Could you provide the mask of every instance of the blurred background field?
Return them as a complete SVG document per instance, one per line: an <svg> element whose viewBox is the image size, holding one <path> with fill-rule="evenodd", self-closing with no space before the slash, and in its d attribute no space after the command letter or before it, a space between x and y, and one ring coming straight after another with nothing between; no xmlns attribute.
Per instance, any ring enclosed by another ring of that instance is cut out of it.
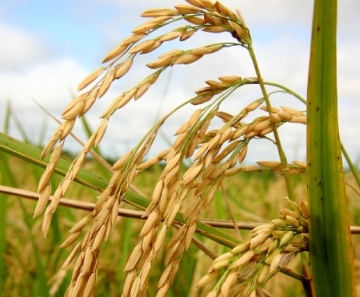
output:
<svg viewBox="0 0 360 297"><path fill-rule="evenodd" d="M3 296L63 296L71 276L71 270L59 270L71 249L62 249L58 246L68 237L68 230L79 220L86 215L88 211L60 207L54 217L48 237L44 238L41 232L42 217L32 218L35 202L17 197L0 194L0 291ZM278 217L278 211L286 206L284 199L286 191L281 174L269 172L267 173L242 173L225 180L224 186L232 210L237 221L264 223ZM103 246L100 258L96 296L120 296L124 277L123 268L132 250L136 244L142 224L141 220L119 217L108 242ZM205 296L200 289L195 289L196 283L206 271L212 261L204 253L192 245L182 260L178 275L169 296ZM43 169L0 151L0 184L36 192L37 184ZM268 290L275 296L305 296L301 282L283 274L279 274L267 284ZM351 174L347 172L346 179L352 225L360 225L360 198L354 189L356 185ZM223 194L219 191L202 218L231 220ZM135 185L148 196L151 194L161 169L156 167L139 176ZM95 202L99 193L75 183L65 197L82 201ZM306 186L305 175L292 175L297 201L306 199ZM109 173L95 161L89 159L85 167L105 178L109 177ZM156 284L164 268L163 259L158 258L149 282ZM228 249L206 239L197 236L211 250L217 254L225 253ZM356 257L356 268L359 277L360 267L360 235L353 235ZM301 259L299 255L292 265L293 270L301 274ZM249 230L241 230L240 235L242 240L249 239ZM61 179L57 177L52 180L54 187ZM229 234L236 236L235 230L225 229ZM149 296L155 296L155 291L149 290ZM132 208L129 204L121 207ZM166 256L165 251L161 257Z"/></svg>

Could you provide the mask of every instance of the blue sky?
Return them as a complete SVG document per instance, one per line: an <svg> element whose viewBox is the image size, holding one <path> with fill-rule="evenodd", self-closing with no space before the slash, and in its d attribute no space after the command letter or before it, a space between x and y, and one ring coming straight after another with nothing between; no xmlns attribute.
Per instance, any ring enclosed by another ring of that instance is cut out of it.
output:
<svg viewBox="0 0 360 297"><path fill-rule="evenodd" d="M0 51L0 107L5 106L8 100L33 140L37 142L42 123L46 121L48 128L46 134L48 139L56 126L30 99L35 98L40 104L59 117L66 105L75 94L77 83L91 71L99 66L103 57L124 38L130 34L132 28L144 21L138 15L145 9L156 7L170 7L185 1L177 0L130 1L120 0L72 0L55 1L5 0L0 7L0 33L2 40ZM240 7L246 22L250 28L263 75L267 80L281 82L305 96L307 79L312 2L297 0L274 0L270 1L256 0L225 0L222 2L231 8ZM162 86L152 88L148 98L143 103L131 104L126 112L119 112L103 142L103 148L110 156L117 156L136 143L153 122L160 111L164 113L173 106L192 95L194 90L203 86L206 79L216 79L218 75L235 74L242 76L253 76L253 71L246 52L239 50L225 52L213 61L205 59L187 72L183 67L174 68L162 78ZM360 2L354 0L340 1L339 14L339 104L341 135L353 158L360 158L359 142L360 138L358 112L360 105L360 75L358 70L360 65L360 34L358 18L360 14ZM163 50L159 50L147 60L142 57L127 80L119 82L110 89L108 96L100 101L98 108L88 115L94 129L98 122L98 116L111 100L131 84L135 84L147 71L140 65L155 59ZM283 129L285 143L291 158L305 159L305 150L301 145L305 130L302 126ZM255 155L250 160L278 158L275 154L259 145L254 149ZM184 111L176 115L167 128L166 133L172 133L185 117L188 111ZM273 104L302 108L299 103L280 96ZM260 93L245 90L241 95L248 100L255 100ZM195 45L213 43L208 36L198 38ZM19 137L17 130L12 124L11 135ZM231 110L239 105L235 101L227 106ZM2 127L3 108L0 108L0 131ZM164 91L164 83L168 86L166 98L162 98ZM184 48L191 48L194 43L188 42ZM81 126L76 131L82 137Z"/></svg>

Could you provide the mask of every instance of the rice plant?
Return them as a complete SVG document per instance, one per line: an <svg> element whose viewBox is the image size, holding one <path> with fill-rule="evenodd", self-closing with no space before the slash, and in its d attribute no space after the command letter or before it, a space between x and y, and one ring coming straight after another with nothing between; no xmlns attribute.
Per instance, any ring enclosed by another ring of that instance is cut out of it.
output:
<svg viewBox="0 0 360 297"><path fill-rule="evenodd" d="M72 249L60 270L73 269L65 296L91 296L95 294L101 253L106 241L110 240L119 215L126 215L145 219L138 234L138 239L124 265L125 274L120 283L122 296L168 295L175 280L182 273L181 266L188 250L194 245L209 258L208 267L196 280L196 296L271 296L271 282L279 272L300 281L307 296L355 296L355 271L353 254L342 170L340 141L337 137L337 122L331 119L334 125L329 128L334 135L322 134L330 119L321 115L321 126L312 106L332 106L332 115L336 113L336 89L328 91L333 95L332 103L318 101L329 85L336 86L336 56L331 56L320 65L315 65L316 57L311 60L310 69L314 83L323 80L322 66L328 65L331 78L325 78L322 91L309 82L308 102L284 86L263 81L250 32L239 10L235 12L217 1L203 0L186 0L187 4L181 4L174 7L146 10L142 15L147 21L133 29L131 34L105 56L102 66L95 70L80 82L78 87L79 95L63 110L61 123L41 153L39 164L46 167L38 183L39 198L33 216L43 215L42 234L48 236L58 206L65 203L64 196L73 182L77 181L99 192L96 202L90 207L91 211L72 226L69 236L60 246ZM169 68L195 63L206 55L216 57L216 53L230 47L247 52L255 71L253 78L230 74L218 77L209 77L204 86L195 91L194 96L167 113L154 124L133 148L112 163L110 179L103 180L94 178L84 169L86 158L90 153L99 158L93 151L106 135L108 124L120 109L125 109L131 101L141 101L148 91ZM253 226L250 236L243 240L226 194L226 181L235 176L248 174L255 171L260 175L272 172L280 173L286 189L286 208L279 209L279 216L264 224ZM209 33L209 40L213 34L222 34L227 41L212 43L186 50L174 49L161 54L158 59L145 64L153 72L114 99L100 115L101 122L69 165L65 164L61 157L66 139L70 137L77 120L86 114L117 80L124 80L139 56L154 52L175 40L184 43L201 32ZM288 162L279 133L282 125L307 125L309 146L316 138L323 143L322 149L310 148L317 154L309 154L307 160ZM195 106L194 110L174 132L175 139L168 147L151 158L147 156L164 124L178 111L186 106ZM331 44L334 53L336 32L330 31L316 41L317 28L327 26L328 18L321 8L326 7L336 15L336 0L333 6L327 6L327 2L315 1L312 53L318 53L325 44ZM218 194L224 199L235 232L222 232L208 225L216 225L214 220L202 221ZM276 144L279 160L258 160L257 165L244 165L250 145L259 138ZM235 91L256 84L261 91L262 96L242 106L230 113L223 110L224 103L232 97ZM273 106L267 88L270 83L305 104L301 111L287 106ZM159 172L148 196L134 185L153 167ZM296 196L293 176L306 173L308 178L308 200ZM65 175L53 191L51 179L56 172ZM152 277L154 266L162 260L163 269L156 278ZM142 211L118 212L120 207L131 205ZM309 167L318 161L324 166L318 166L315 173ZM331 167L320 158L334 158ZM208 247L208 242L218 245L217 252ZM291 265L295 258L301 269L293 269ZM334 186L338 191L333 198L327 198L333 191ZM313 190L316 186L325 192L319 194ZM332 149L324 153L323 147L329 145ZM334 245L334 229L339 236ZM331 202L323 206L323 197ZM330 276L323 277L325 271L331 271ZM321 238L314 235L325 230ZM183 165L186 160L190 161L190 166ZM336 23L335 15L331 21Z"/></svg>

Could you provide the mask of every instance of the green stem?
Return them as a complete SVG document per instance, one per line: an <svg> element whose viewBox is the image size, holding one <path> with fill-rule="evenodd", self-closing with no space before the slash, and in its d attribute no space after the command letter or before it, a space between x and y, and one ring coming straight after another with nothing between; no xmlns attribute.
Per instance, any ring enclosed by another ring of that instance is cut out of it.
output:
<svg viewBox="0 0 360 297"><path fill-rule="evenodd" d="M285 181L289 198L294 201L295 196L291 184L290 176L288 172L288 165L287 161L286 156L282 147L281 141L277 129L276 124L272 122L272 126L275 139L280 159L282 164ZM272 109L268 94L265 88L265 85L261 75L253 47L251 42L249 42L248 47L249 51L255 70L260 87L269 113L270 114Z"/></svg>
<svg viewBox="0 0 360 297"><path fill-rule="evenodd" d="M316 296L334 296L351 297L355 296L355 286L354 259L351 238L349 228L349 221L340 143L338 124L337 101L337 76L336 37L337 15L337 0L315 0L311 46L307 102L307 178L310 215L310 261L312 270Z"/></svg>

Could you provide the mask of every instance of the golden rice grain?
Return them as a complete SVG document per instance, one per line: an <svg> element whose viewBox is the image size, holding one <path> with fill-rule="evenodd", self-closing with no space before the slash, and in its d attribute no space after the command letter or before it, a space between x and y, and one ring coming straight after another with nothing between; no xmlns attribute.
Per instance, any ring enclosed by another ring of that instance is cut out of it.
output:
<svg viewBox="0 0 360 297"><path fill-rule="evenodd" d="M68 247L74 243L79 237L81 233L82 232L76 232L71 234L70 233L70 237L69 235L66 240L60 245L60 248L64 248Z"/></svg>
<svg viewBox="0 0 360 297"><path fill-rule="evenodd" d="M186 30L188 31L183 31L182 34L179 39L180 41L184 41L190 38L197 30Z"/></svg>
<svg viewBox="0 0 360 297"><path fill-rule="evenodd" d="M120 45L111 50L105 57L102 62L103 63L105 63L109 61L114 59L114 58L118 57L124 53L128 47L128 45L124 45L120 44Z"/></svg>
<svg viewBox="0 0 360 297"><path fill-rule="evenodd" d="M210 273L208 273L199 280L196 285L197 288L200 288L204 286L213 280L219 275L219 271L214 271Z"/></svg>
<svg viewBox="0 0 360 297"><path fill-rule="evenodd" d="M193 105L197 105L207 102L212 99L212 98L214 95L213 93L210 93L206 94L200 95L194 98L191 102Z"/></svg>
<svg viewBox="0 0 360 297"><path fill-rule="evenodd" d="M172 31L168 33L167 33L162 36L161 36L159 40L162 42L173 40L181 36L182 34L182 32L180 31Z"/></svg>
<svg viewBox="0 0 360 297"><path fill-rule="evenodd" d="M141 240L142 246L142 250L145 251L152 245L155 233L155 228L152 228L148 233L143 236Z"/></svg>
<svg viewBox="0 0 360 297"><path fill-rule="evenodd" d="M183 133L187 131L189 128L190 127L191 127L190 121L186 121L188 122L183 123L175 133L174 135L178 135Z"/></svg>
<svg viewBox="0 0 360 297"><path fill-rule="evenodd" d="M294 117L289 121L292 123L297 123L306 124L307 122L307 117L305 115L301 115L303 116Z"/></svg>
<svg viewBox="0 0 360 297"><path fill-rule="evenodd" d="M271 125L271 121L269 120L265 120L263 121L257 122L252 129L255 131L261 131L267 128Z"/></svg>
<svg viewBox="0 0 360 297"><path fill-rule="evenodd" d="M131 287L136 275L136 271L134 270L131 271L127 273L123 287L123 291L122 296L128 296L130 292Z"/></svg>
<svg viewBox="0 0 360 297"><path fill-rule="evenodd" d="M254 237L250 240L250 249L254 249L255 248L264 242L270 235L269 233L260 233Z"/></svg>
<svg viewBox="0 0 360 297"><path fill-rule="evenodd" d="M205 22L203 18L201 18L193 16L184 16L184 19L190 23L196 25L200 25L200 26L205 24Z"/></svg>
<svg viewBox="0 0 360 297"><path fill-rule="evenodd" d="M186 154L185 153L185 158L190 158L194 153L198 146L199 140L197 135L195 135L187 147Z"/></svg>
<svg viewBox="0 0 360 297"><path fill-rule="evenodd" d="M227 7L220 2L218 1L216 1L214 5L214 9L221 13L223 15L228 16L233 19L237 19L237 17L235 13L233 12Z"/></svg>
<svg viewBox="0 0 360 297"><path fill-rule="evenodd" d="M132 30L132 33L138 34L147 33L152 30L154 29L170 18L172 17L170 16L159 16L144 23L136 27Z"/></svg>
<svg viewBox="0 0 360 297"><path fill-rule="evenodd" d="M220 33L228 31L228 29L226 27L222 26L217 26L207 25L201 30L205 32L216 33Z"/></svg>
<svg viewBox="0 0 360 297"><path fill-rule="evenodd" d="M153 76L152 79L148 80L142 84L138 87L137 87L134 95L134 99L135 101L142 97L145 92L154 84L157 78L157 76Z"/></svg>
<svg viewBox="0 0 360 297"><path fill-rule="evenodd" d="M116 220L118 219L119 209L120 199L116 198L116 195L115 197L114 196L115 200L112 205L111 208L110 215L111 225L115 224ZM125 192L123 189L121 190Z"/></svg>
<svg viewBox="0 0 360 297"><path fill-rule="evenodd" d="M165 56L158 59L157 60L146 64L147 67L151 69L156 69L164 67L170 65L174 57L170 56Z"/></svg>
<svg viewBox="0 0 360 297"><path fill-rule="evenodd" d="M285 112L289 113L289 114L294 116L297 117L303 116L303 113L301 111L288 107L284 106L280 106L282 110L283 109Z"/></svg>
<svg viewBox="0 0 360 297"><path fill-rule="evenodd" d="M163 174L169 173L168 172L172 169L180 162L181 154L180 152L176 152L175 150L175 155L169 159L163 172Z"/></svg>
<svg viewBox="0 0 360 297"><path fill-rule="evenodd" d="M307 219L309 219L309 212L308 203L305 201L301 201L299 205L300 211L301 209L301 214Z"/></svg>
<svg viewBox="0 0 360 297"><path fill-rule="evenodd" d="M46 168L40 179L40 180L38 184L38 192L42 193L46 187L48 187L50 180L51 177L56 167L56 163L49 163Z"/></svg>
<svg viewBox="0 0 360 297"><path fill-rule="evenodd" d="M48 207L45 211L43 220L42 225L42 232L44 237L46 238L51 222L53 215L53 211L52 209Z"/></svg>
<svg viewBox="0 0 360 297"><path fill-rule="evenodd" d="M281 166L281 162L277 161L257 161L256 163L259 165L263 167L270 168L277 168Z"/></svg>
<svg viewBox="0 0 360 297"><path fill-rule="evenodd" d="M181 254L182 254L184 250L184 246L182 242L180 241L178 241L174 246L169 249L168 249L165 260L165 265L169 265L172 262L179 258Z"/></svg>
<svg viewBox="0 0 360 297"><path fill-rule="evenodd" d="M210 0L198 0L198 1L202 7L210 10L214 8L214 3ZM188 3L193 4L189 2L192 2L190 1L189 1L186 0Z"/></svg>
<svg viewBox="0 0 360 297"><path fill-rule="evenodd" d="M229 268L230 269L238 268L240 266L250 261L251 259L254 255L255 254L253 250L248 250L248 251L244 253L241 257L232 263Z"/></svg>
<svg viewBox="0 0 360 297"><path fill-rule="evenodd" d="M120 45L129 45L137 42L143 38L146 37L146 34L133 34L127 37L122 40Z"/></svg>
<svg viewBox="0 0 360 297"><path fill-rule="evenodd" d="M294 236L294 232L292 231L287 231L283 236L280 241L279 246L281 246L289 242L290 242L290 241Z"/></svg>
<svg viewBox="0 0 360 297"><path fill-rule="evenodd" d="M253 111L259 107L263 102L263 99L258 99L260 100L257 100L251 103L244 108L249 112Z"/></svg>
<svg viewBox="0 0 360 297"><path fill-rule="evenodd" d="M169 283L165 283L163 287L159 288L156 294L156 297L165 297L167 294L169 290L170 285Z"/></svg>
<svg viewBox="0 0 360 297"><path fill-rule="evenodd" d="M143 287L146 282L148 274L149 274L151 266L151 262L150 261L146 261L146 262L142 268L141 272L140 287Z"/></svg>
<svg viewBox="0 0 360 297"><path fill-rule="evenodd" d="M164 178L165 184L169 184L172 180L177 178L178 173L180 166L181 165L177 164L175 166L171 168L165 176L165 180ZM163 176L160 177L163 178Z"/></svg>
<svg viewBox="0 0 360 297"><path fill-rule="evenodd" d="M103 225L104 225L109 218L109 213L110 213L109 209L105 209L102 213L101 211L101 215L97 215L97 216L91 227L92 234L98 231L101 227Z"/></svg>
<svg viewBox="0 0 360 297"><path fill-rule="evenodd" d="M181 181L181 184L185 185L197 178L201 171L203 167L203 164L194 163L185 173Z"/></svg>
<svg viewBox="0 0 360 297"><path fill-rule="evenodd" d="M232 138L233 139L237 139L242 136L248 133L249 131L249 125L245 125L240 128L236 130L235 129L235 133Z"/></svg>
<svg viewBox="0 0 360 297"><path fill-rule="evenodd" d="M276 112L282 120L286 121L290 121L293 117L292 115L284 111L279 111L277 112L276 110Z"/></svg>
<svg viewBox="0 0 360 297"><path fill-rule="evenodd" d="M140 236L146 235L159 221L159 215L157 211L155 209L148 217L143 226L140 233Z"/></svg>
<svg viewBox="0 0 360 297"><path fill-rule="evenodd" d="M115 68L115 73L114 75L115 79L118 79L124 76L130 69L132 65L133 61L133 57L129 59L128 59L124 62L119 65Z"/></svg>
<svg viewBox="0 0 360 297"><path fill-rule="evenodd" d="M226 124L227 123L231 120L233 119L233 115L230 114L225 112L219 111L216 114L216 116L223 120Z"/></svg>
<svg viewBox="0 0 360 297"><path fill-rule="evenodd" d="M226 76L220 76L219 79L221 81L228 84L233 84L239 82L241 82L241 77L234 75L230 75Z"/></svg>
<svg viewBox="0 0 360 297"><path fill-rule="evenodd" d="M246 29L235 22L233 21L228 22L234 31L233 32L234 35L233 36L239 40L241 42L246 42L246 41L249 37L248 33Z"/></svg>
<svg viewBox="0 0 360 297"><path fill-rule="evenodd" d="M275 255L270 264L269 271L269 273L271 273L277 269L279 265L280 261L282 257L282 254L279 253Z"/></svg>
<svg viewBox="0 0 360 297"><path fill-rule="evenodd" d="M136 297L140 287L140 280L141 280L139 276L135 277L135 278L132 284L132 286L130 292L130 297Z"/></svg>
<svg viewBox="0 0 360 297"><path fill-rule="evenodd" d="M231 250L231 252L233 255L237 255L244 252L249 249L250 245L250 242L245 242L247 243L243 243L238 245Z"/></svg>
<svg viewBox="0 0 360 297"><path fill-rule="evenodd" d="M156 39L154 43L152 45L141 51L141 54L144 54L149 53L158 48L163 42L161 40L157 39Z"/></svg>
<svg viewBox="0 0 360 297"><path fill-rule="evenodd" d="M164 286L166 282L168 282L170 275L173 271L173 265L169 265L168 267L167 265L163 272L158 282L157 288L159 289L160 288Z"/></svg>
<svg viewBox="0 0 360 297"><path fill-rule="evenodd" d="M214 259L213 263L224 260L225 259L229 260L229 259L233 258L234 254L231 252L227 252L223 254Z"/></svg>
<svg viewBox="0 0 360 297"><path fill-rule="evenodd" d="M284 120L276 113L272 112L271 114L270 112L270 118L272 122L276 123L280 123Z"/></svg>
<svg viewBox="0 0 360 297"><path fill-rule="evenodd" d="M62 119L68 120L72 120L76 118L77 116L83 112L85 106L85 102L82 100L80 101L79 101L70 109L66 112L64 112L61 116Z"/></svg>
<svg viewBox="0 0 360 297"><path fill-rule="evenodd" d="M77 254L79 253L81 245L79 242L73 249L69 255L64 262L61 268L59 269L62 270L63 270L67 268L71 263Z"/></svg>
<svg viewBox="0 0 360 297"><path fill-rule="evenodd" d="M99 249L104 240L106 232L106 227L107 226L103 225L98 232L97 232L91 245L91 249L93 252Z"/></svg>
<svg viewBox="0 0 360 297"><path fill-rule="evenodd" d="M202 8L206 8L202 3L200 0L184 0L187 2L192 5L196 7Z"/></svg>
<svg viewBox="0 0 360 297"><path fill-rule="evenodd" d="M43 213L49 200L51 193L51 185L49 182L48 184L44 186L42 190L35 208L33 218L34 218Z"/></svg>
<svg viewBox="0 0 360 297"><path fill-rule="evenodd" d="M226 267L227 267L230 262L230 260L228 259L222 259L224 260L217 261L212 264L208 270L207 273L211 273L211 272L220 270Z"/></svg>
<svg viewBox="0 0 360 297"><path fill-rule="evenodd" d="M272 132L273 131L273 127L271 126L268 127L260 131L259 136L264 136Z"/></svg>
<svg viewBox="0 0 360 297"><path fill-rule="evenodd" d="M101 141L106 131L109 120L107 119L103 119L100 124L97 131L95 133L96 136L94 141L94 145L97 146Z"/></svg>
<svg viewBox="0 0 360 297"><path fill-rule="evenodd" d="M220 291L223 296L230 296L230 292L233 288L233 287L237 280L238 274L237 276L237 272L233 271L229 273L222 285Z"/></svg>
<svg viewBox="0 0 360 297"><path fill-rule="evenodd" d="M159 200L164 187L164 180L162 179L160 179L157 183L154 189L152 196L152 201L155 203L157 203Z"/></svg>
<svg viewBox="0 0 360 297"><path fill-rule="evenodd" d="M82 293L83 287L85 284L85 278L82 276L81 276L77 278L76 281L75 285L71 293L71 296L77 297L75 296L80 296L84 295Z"/></svg>
<svg viewBox="0 0 360 297"><path fill-rule="evenodd" d="M82 90L94 81L102 74L105 69L104 67L101 67L96 69L83 79L78 85L77 90L78 92Z"/></svg>
<svg viewBox="0 0 360 297"><path fill-rule="evenodd" d="M180 12L178 13L185 14L189 14L201 12L201 9L198 8L191 5L183 4L181 5L176 5L175 8Z"/></svg>
<svg viewBox="0 0 360 297"><path fill-rule="evenodd" d="M79 102L84 102L85 100L89 95L91 91L87 92L86 92L76 97L72 100L70 102L65 108L63 112L64 113L66 113L74 108L75 105L79 104ZM65 122L64 122L57 128L62 131L65 124Z"/></svg>
<svg viewBox="0 0 360 297"><path fill-rule="evenodd" d="M170 16L175 15L179 12L177 10L165 8L160 8L156 9L150 9L145 11L140 15L143 17L153 17L166 16Z"/></svg>
<svg viewBox="0 0 360 297"><path fill-rule="evenodd" d="M306 162L304 161L300 161L294 160L296 161L293 161L294 164L299 167L302 168L306 169Z"/></svg>
<svg viewBox="0 0 360 297"><path fill-rule="evenodd" d="M213 290L209 292L206 296L207 297L214 297L218 296L218 291L217 290Z"/></svg>
<svg viewBox="0 0 360 297"><path fill-rule="evenodd" d="M147 169L154 165L159 163L161 160L162 159L157 156L144 162L138 166L137 165L137 170L140 171L146 170Z"/></svg>
<svg viewBox="0 0 360 297"><path fill-rule="evenodd" d="M213 16L209 13L204 13L204 18L205 24L218 25L222 24L221 23L221 19Z"/></svg>
<svg viewBox="0 0 360 297"><path fill-rule="evenodd" d="M257 282L260 283L260 284L265 282L267 277L268 277L269 273L269 266L265 264L266 265L263 265L259 273L258 277Z"/></svg>
<svg viewBox="0 0 360 297"><path fill-rule="evenodd" d="M177 213L180 207L180 203L175 203L170 210L167 215L165 219L165 222L167 226L169 226L173 223L173 219L174 220Z"/></svg>
<svg viewBox="0 0 360 297"><path fill-rule="evenodd" d="M291 225L295 227L299 227L300 225L299 221L297 219L290 215L287 215L285 218Z"/></svg>
<svg viewBox="0 0 360 297"><path fill-rule="evenodd" d="M166 225L163 225L161 230L160 231L154 244L154 252L157 253L161 247L165 239L165 237L167 230L168 229Z"/></svg>
<svg viewBox="0 0 360 297"><path fill-rule="evenodd" d="M93 296L95 290L96 280L96 273L92 273L86 282L86 286L83 295L83 297L88 297Z"/></svg>
<svg viewBox="0 0 360 297"><path fill-rule="evenodd" d="M143 51L152 46L156 41L155 39L149 39L144 41L143 41L140 43L139 43L133 47L131 49L129 52L131 54L135 54Z"/></svg>
<svg viewBox="0 0 360 297"><path fill-rule="evenodd" d="M142 255L142 251L141 242L139 242L134 248L128 260L124 269L124 271L129 271L135 268L136 265L140 259L141 255Z"/></svg>
<svg viewBox="0 0 360 297"><path fill-rule="evenodd" d="M100 98L106 93L110 86L114 78L114 74L113 71L109 71L105 76L103 81L102 81L101 85L99 89L98 97Z"/></svg>
<svg viewBox="0 0 360 297"><path fill-rule="evenodd" d="M173 63L176 64L186 64L184 65L190 64L200 59L202 56L195 55L190 53L186 53L184 54L176 59L175 59Z"/></svg>
<svg viewBox="0 0 360 297"><path fill-rule="evenodd" d="M193 235L196 229L196 223L192 223L188 228L188 230L185 235L184 246L187 251L193 239Z"/></svg>
<svg viewBox="0 0 360 297"><path fill-rule="evenodd" d="M184 132L185 133L180 134L176 139L173 145L173 148L177 150L182 145L183 145L185 140L189 137L188 133Z"/></svg>
<svg viewBox="0 0 360 297"><path fill-rule="evenodd" d="M86 275L91 271L91 268L93 263L94 257L91 247L88 247L85 251L83 262L81 270L81 275L85 276Z"/></svg>
<svg viewBox="0 0 360 297"><path fill-rule="evenodd" d="M71 132L73 128L75 123L75 119L71 120L68 120L63 123L65 123L64 125L60 139L61 140L65 139ZM86 106L86 104L85 103L84 109L79 115L79 116L83 114L85 110Z"/></svg>

